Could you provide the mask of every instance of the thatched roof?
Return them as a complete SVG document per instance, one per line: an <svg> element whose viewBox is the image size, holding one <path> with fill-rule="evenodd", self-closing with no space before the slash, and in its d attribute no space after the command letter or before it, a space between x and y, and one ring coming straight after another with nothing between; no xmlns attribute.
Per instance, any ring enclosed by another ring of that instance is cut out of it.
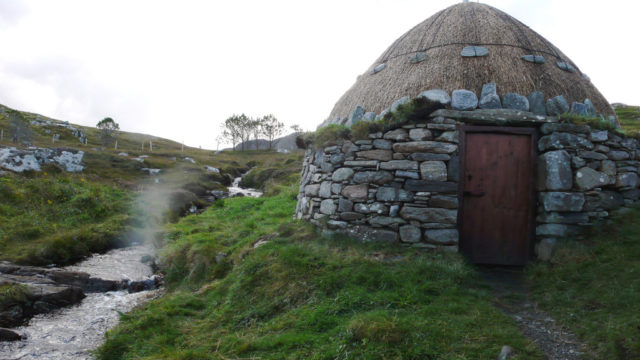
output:
<svg viewBox="0 0 640 360"><path fill-rule="evenodd" d="M415 97L422 91L432 89L442 89L450 92L457 89L469 89L480 95L483 84L492 82L496 83L499 96L513 91L526 96L534 91L542 91L547 99L563 94L568 102L582 102L588 98L593 102L597 111L606 116L615 114L608 102L573 62L555 46L525 25L507 14L488 5L476 3L460 3L439 12L413 28L399 38L387 49L337 102L328 118L347 117L359 104L367 111L379 113L404 96ZM461 57L461 50L467 46L482 46L490 53L483 57ZM546 63L540 64L524 61L521 57L526 55L544 56ZM426 60L413 64L410 59L420 53L426 54ZM576 71L569 72L560 68L557 62L563 62L572 66ZM381 63L386 65L382 71L372 73Z"/></svg>

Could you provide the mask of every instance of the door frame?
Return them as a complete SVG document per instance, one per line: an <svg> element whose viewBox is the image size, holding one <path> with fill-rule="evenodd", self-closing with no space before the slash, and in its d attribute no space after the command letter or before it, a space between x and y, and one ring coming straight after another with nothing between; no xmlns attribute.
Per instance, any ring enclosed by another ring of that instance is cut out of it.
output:
<svg viewBox="0 0 640 360"><path fill-rule="evenodd" d="M464 170L466 169L465 163L466 153L466 133L487 133L513 135L525 135L530 136L531 140L530 155L531 167L530 192L528 196L530 216L530 230L528 236L527 254L525 256L529 261L534 253L536 224L535 222L537 206L536 190L537 176L537 160L538 156L537 152L538 132L538 128L528 127L479 126L469 125L463 125L458 127L459 133L459 155L460 173L458 185L458 204L457 223L460 234L462 235L464 223L464 198L463 193L465 186ZM459 241L459 252L465 253L465 246L464 239L460 236Z"/></svg>

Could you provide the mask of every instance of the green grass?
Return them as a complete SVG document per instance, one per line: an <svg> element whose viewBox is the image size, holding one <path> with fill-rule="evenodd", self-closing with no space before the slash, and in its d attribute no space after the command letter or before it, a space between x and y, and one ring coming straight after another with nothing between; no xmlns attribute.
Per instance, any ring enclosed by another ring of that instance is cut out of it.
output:
<svg viewBox="0 0 640 360"><path fill-rule="evenodd" d="M8 283L4 284L0 284L0 312L8 310L12 307L28 301L28 298L31 294L30 290L25 286L20 284L12 283Z"/></svg>
<svg viewBox="0 0 640 360"><path fill-rule="evenodd" d="M578 335L591 349L593 358L602 359L640 359L640 229L640 208L617 218L612 224L599 226L585 241L567 241L558 248L550 264L539 264L529 267L528 273L535 300L556 319Z"/></svg>
<svg viewBox="0 0 640 360"><path fill-rule="evenodd" d="M627 106L625 107L619 107L615 109L619 121L621 126L625 131L626 134L631 135L640 136L640 106Z"/></svg>
<svg viewBox="0 0 640 360"><path fill-rule="evenodd" d="M486 290L478 287L475 271L457 254L424 253L418 250L378 244L361 244L342 237L321 237L312 226L292 219L298 187L295 183L272 197L228 199L200 215L187 217L168 228L161 266L166 275L167 292L165 296L123 316L119 326L107 334L107 341L97 352L99 359L217 359L240 358L284 359L494 359L503 345L508 344L518 349L519 359L534 359L542 357L520 334L515 324L491 305L492 298ZM255 249L254 244L261 240L267 242Z"/></svg>

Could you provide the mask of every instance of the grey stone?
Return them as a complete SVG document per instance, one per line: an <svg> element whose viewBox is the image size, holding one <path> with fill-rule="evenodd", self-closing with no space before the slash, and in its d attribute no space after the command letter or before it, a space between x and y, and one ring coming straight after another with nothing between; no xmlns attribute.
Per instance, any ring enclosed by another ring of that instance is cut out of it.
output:
<svg viewBox="0 0 640 360"><path fill-rule="evenodd" d="M489 53L488 49L484 47L480 46L465 46L461 52L461 56L464 57L483 57L488 55Z"/></svg>
<svg viewBox="0 0 640 360"><path fill-rule="evenodd" d="M343 153L349 155L347 154L352 153L359 150L359 147L354 144L350 141L345 141L342 146L342 149L341 149Z"/></svg>
<svg viewBox="0 0 640 360"><path fill-rule="evenodd" d="M379 229L373 229L367 234L367 238L371 241L376 242L398 242L398 233L394 231Z"/></svg>
<svg viewBox="0 0 640 360"><path fill-rule="evenodd" d="M318 184L311 184L313 185L309 185L305 186L304 192L306 196L311 197L313 197L318 196L320 188L320 185Z"/></svg>
<svg viewBox="0 0 640 360"><path fill-rule="evenodd" d="M376 216L369 219L369 223L373 226L380 227L387 227L395 225L406 224L406 222L404 219L396 217L378 216Z"/></svg>
<svg viewBox="0 0 640 360"><path fill-rule="evenodd" d="M379 139L377 139L373 141L373 144L374 148L385 150L389 150L393 148L392 147L393 143L391 141L387 140Z"/></svg>
<svg viewBox="0 0 640 360"><path fill-rule="evenodd" d="M429 102L438 103L444 106L451 104L451 98L447 92L443 90L435 89L424 91L417 96L420 98L426 98Z"/></svg>
<svg viewBox="0 0 640 360"><path fill-rule="evenodd" d="M431 139L432 135L431 131L427 129L421 128L417 128L415 129L411 129L409 133L409 138L414 141L418 141L427 140Z"/></svg>
<svg viewBox="0 0 640 360"><path fill-rule="evenodd" d="M508 93L503 96L502 101L502 106L507 109L512 109L524 111L529 111L529 102L527 97L520 95L516 93Z"/></svg>
<svg viewBox="0 0 640 360"><path fill-rule="evenodd" d="M607 155L609 159L618 161L621 160L625 160L630 159L630 155L628 152L619 150L611 150Z"/></svg>
<svg viewBox="0 0 640 360"><path fill-rule="evenodd" d="M585 211L592 211L601 209L604 210L615 210L623 206L624 206L624 196L618 192L612 191L602 191L594 195L589 195L585 197L586 201L584 207Z"/></svg>
<svg viewBox="0 0 640 360"><path fill-rule="evenodd" d="M531 63L538 64L542 64L546 63L546 59L542 56L536 55L531 55L525 55L520 58L523 60Z"/></svg>
<svg viewBox="0 0 640 360"><path fill-rule="evenodd" d="M379 201L390 201L388 202L399 201L408 202L413 200L413 193L406 191L402 189L398 189L394 187L379 187L375 197Z"/></svg>
<svg viewBox="0 0 640 360"><path fill-rule="evenodd" d="M440 192L445 193L453 193L457 192L458 187L457 183L451 182L432 181L424 180L417 180L409 179L405 181L404 190L413 191Z"/></svg>
<svg viewBox="0 0 640 360"><path fill-rule="evenodd" d="M370 122L374 121L376 116L375 112L366 112L363 116L362 120L365 121Z"/></svg>
<svg viewBox="0 0 640 360"><path fill-rule="evenodd" d="M608 146L600 144L596 144L594 150L598 152L605 153L609 153L611 149Z"/></svg>
<svg viewBox="0 0 640 360"><path fill-rule="evenodd" d="M561 224L543 224L536 227L536 236L566 237L567 236L576 234L580 231L578 226Z"/></svg>
<svg viewBox="0 0 640 360"><path fill-rule="evenodd" d="M429 201L429 206L436 208L455 209L459 208L458 207L458 200L456 196L434 195Z"/></svg>
<svg viewBox="0 0 640 360"><path fill-rule="evenodd" d="M473 111L464 111L441 109L435 111L428 116L431 118L445 117L453 120L457 120L469 124L509 125L520 126L530 126L533 124L542 124L557 121L555 118L512 109L477 109Z"/></svg>
<svg viewBox="0 0 640 360"><path fill-rule="evenodd" d="M398 214L400 207L399 205L391 205L389 209L389 216L395 217Z"/></svg>
<svg viewBox="0 0 640 360"><path fill-rule="evenodd" d="M608 160L607 156L601 153L592 151L579 151L578 154L582 159L591 160Z"/></svg>
<svg viewBox="0 0 640 360"><path fill-rule="evenodd" d="M594 117L598 116L597 115L597 112L592 101L588 98L584 100L584 105L586 106L587 110L587 116Z"/></svg>
<svg viewBox="0 0 640 360"><path fill-rule="evenodd" d="M570 107L570 113L582 116L588 116L587 108L585 104L576 102L573 102Z"/></svg>
<svg viewBox="0 0 640 360"><path fill-rule="evenodd" d="M331 189L331 185L333 184L329 181L324 181L323 183L322 181L319 191L318 196L324 198L330 198L332 194Z"/></svg>
<svg viewBox="0 0 640 360"><path fill-rule="evenodd" d="M381 63L374 67L371 72L372 75L377 73L385 69L386 68L386 64L385 63Z"/></svg>
<svg viewBox="0 0 640 360"><path fill-rule="evenodd" d="M0 327L0 342L10 342L22 340L22 336L20 334L9 329L4 328Z"/></svg>
<svg viewBox="0 0 640 360"><path fill-rule="evenodd" d="M540 199L545 211L550 212L556 211L565 212L577 212L581 211L585 202L585 197L583 193L561 192L547 192L545 193L540 193Z"/></svg>
<svg viewBox="0 0 640 360"><path fill-rule="evenodd" d="M336 154L331 155L330 160L331 164L336 165L343 163L345 158L344 154L340 153Z"/></svg>
<svg viewBox="0 0 640 360"><path fill-rule="evenodd" d="M419 63L427 59L427 56L425 52L421 51L422 52L418 52L409 58L410 63L415 64Z"/></svg>
<svg viewBox="0 0 640 360"><path fill-rule="evenodd" d="M608 140L608 132L607 130L603 130L601 131L595 131L590 133L590 140L593 142L604 142Z"/></svg>
<svg viewBox="0 0 640 360"><path fill-rule="evenodd" d="M529 107L529 111L535 114L545 116L547 115L545 106L544 95L541 91L535 91L528 95Z"/></svg>
<svg viewBox="0 0 640 360"><path fill-rule="evenodd" d="M580 168L585 166L586 165L586 161L580 157L574 156L573 156L571 160L572 167L575 168Z"/></svg>
<svg viewBox="0 0 640 360"><path fill-rule="evenodd" d="M623 174L618 174L616 178L615 186L619 188L637 188L638 186L638 181L639 179L637 174L635 173L621 173Z"/></svg>
<svg viewBox="0 0 640 360"><path fill-rule="evenodd" d="M390 109L391 112L393 113L397 111L399 107L408 103L411 101L409 97L407 96L405 96L399 99L394 102L393 103Z"/></svg>
<svg viewBox="0 0 640 360"><path fill-rule="evenodd" d="M611 178L615 178L617 174L617 168L615 162L610 160L603 160L601 164L601 171L606 174Z"/></svg>
<svg viewBox="0 0 640 360"><path fill-rule="evenodd" d="M562 95L555 97L548 100L547 101L545 106L547 115L552 116L556 116L565 113L567 113L570 109L569 105L566 99Z"/></svg>
<svg viewBox="0 0 640 360"><path fill-rule="evenodd" d="M556 151L550 151L539 156L538 167L538 191L550 190L554 191L561 190L570 190L573 185L573 174L571 166L571 157L568 152L561 150Z"/></svg>
<svg viewBox="0 0 640 360"><path fill-rule="evenodd" d="M536 250L537 248L537 256L540 261L549 261L551 258L555 249L557 242L556 238L543 238L537 245Z"/></svg>
<svg viewBox="0 0 640 360"><path fill-rule="evenodd" d="M583 167L576 172L575 179L575 183L578 188L583 191L591 190L591 189L607 185L611 182L611 178L607 175L601 172L595 170L589 167Z"/></svg>
<svg viewBox="0 0 640 360"><path fill-rule="evenodd" d="M422 232L420 228L416 226L410 225L404 225L399 228L399 234L401 242L411 243L415 243L420 242L422 236Z"/></svg>
<svg viewBox="0 0 640 360"><path fill-rule="evenodd" d="M370 145L372 144L372 140L358 140L354 143L357 145Z"/></svg>
<svg viewBox="0 0 640 360"><path fill-rule="evenodd" d="M395 172L395 176L398 177L414 179L420 179L420 177L419 173L410 171L398 170Z"/></svg>
<svg viewBox="0 0 640 360"><path fill-rule="evenodd" d="M361 172L356 172L352 180L356 183L361 184L379 184L377 185L387 184L393 181L394 177L393 174L387 171L365 171Z"/></svg>
<svg viewBox="0 0 640 360"><path fill-rule="evenodd" d="M460 163L458 154L456 155L451 157L450 161L448 163L448 175L447 180L449 181L458 182L459 180L459 163Z"/></svg>
<svg viewBox="0 0 640 360"><path fill-rule="evenodd" d="M452 245L457 244L459 239L459 235L458 230L454 229L436 229L434 230L425 230L424 234L426 242L439 245Z"/></svg>
<svg viewBox="0 0 640 360"><path fill-rule="evenodd" d="M384 204L378 203L374 203L372 204L355 204L354 207L354 211L361 213L368 214L387 214L389 213L389 209Z"/></svg>
<svg viewBox="0 0 640 360"><path fill-rule="evenodd" d="M452 91L452 96L451 107L455 110L465 111L474 110L478 105L478 99L476 95L472 91L461 89Z"/></svg>
<svg viewBox="0 0 640 360"><path fill-rule="evenodd" d="M536 218L537 222L544 223L550 223L573 224L585 224L589 222L589 217L587 213L571 213L565 212L563 213L553 212L539 214Z"/></svg>
<svg viewBox="0 0 640 360"><path fill-rule="evenodd" d="M556 63L559 68L565 71L572 73L576 72L575 71L574 67L570 64L566 62L558 61Z"/></svg>
<svg viewBox="0 0 640 360"><path fill-rule="evenodd" d="M377 121L385 118L387 114L391 113L390 112L390 108L387 108L380 112L381 113L376 116L375 121Z"/></svg>
<svg viewBox="0 0 640 360"><path fill-rule="evenodd" d="M421 175L423 180L438 181L447 181L447 167L443 161L425 161L420 164L420 169Z"/></svg>
<svg viewBox="0 0 640 360"><path fill-rule="evenodd" d="M323 214L328 215L332 215L336 212L337 208L333 200L329 199L326 199L321 202L320 207L320 212Z"/></svg>
<svg viewBox="0 0 640 360"><path fill-rule="evenodd" d="M442 154L420 153L414 153L409 155L409 159L416 161L447 161L451 159L451 156L446 154Z"/></svg>
<svg viewBox="0 0 640 360"><path fill-rule="evenodd" d="M580 149L584 148L590 150L594 148L594 144L586 139L570 133L557 132L549 135L544 136L539 140L538 145L539 151L543 152L550 150L575 149Z"/></svg>
<svg viewBox="0 0 640 360"><path fill-rule="evenodd" d="M356 202L366 201L368 197L368 185L364 184L359 185L351 185L345 186L342 191L342 195L346 197L350 200Z"/></svg>
<svg viewBox="0 0 640 360"><path fill-rule="evenodd" d="M578 133L582 134L589 134L591 130L589 126L585 125L581 125L568 123L546 123L541 126L541 131L544 135L559 132Z"/></svg>
<svg viewBox="0 0 640 360"><path fill-rule="evenodd" d="M637 149L638 145L638 140L633 138L626 138L622 140L621 141L620 145L628 150L633 150Z"/></svg>
<svg viewBox="0 0 640 360"><path fill-rule="evenodd" d="M440 154L450 154L455 152L458 150L458 146L454 144L432 141L413 141L415 142L397 143L393 145L393 150L396 152L406 153L423 152L433 153Z"/></svg>
<svg viewBox="0 0 640 360"><path fill-rule="evenodd" d="M332 175L332 180L335 182L340 182L345 181L351 178L354 174L354 170L350 168L340 168L336 170L335 170Z"/></svg>
<svg viewBox="0 0 640 360"><path fill-rule="evenodd" d="M380 168L383 170L404 170L411 171L411 170L418 171L418 162L409 160L393 160L389 161L380 163Z"/></svg>
<svg viewBox="0 0 640 360"><path fill-rule="evenodd" d="M392 159L392 151L388 150L383 150L377 149L379 150L375 150L361 151L356 153L357 158L361 158L373 160L388 161Z"/></svg>
<svg viewBox="0 0 640 360"><path fill-rule="evenodd" d="M395 129L397 130L388 131L388 132L384 134L383 138L388 140L401 141L407 141L409 137L407 130L403 129Z"/></svg>
<svg viewBox="0 0 640 360"><path fill-rule="evenodd" d="M457 219L457 210L434 208L422 208L410 206L404 206L400 211L400 216L407 220L416 220L425 223L434 223L455 224Z"/></svg>
<svg viewBox="0 0 640 360"><path fill-rule="evenodd" d="M352 211L354 206L353 202L350 201L344 198L340 198L338 201L338 212L350 212Z"/></svg>
<svg viewBox="0 0 640 360"><path fill-rule="evenodd" d="M633 190L624 191L622 194L625 199L629 199L633 201L638 201L640 198L640 190L636 189L631 189Z"/></svg>
<svg viewBox="0 0 640 360"><path fill-rule="evenodd" d="M454 143L459 143L459 132L457 131L445 131L435 140L438 141L442 141Z"/></svg>
<svg viewBox="0 0 640 360"><path fill-rule="evenodd" d="M483 85L479 102L479 108L484 109L498 109L502 108L501 100L497 93L496 88L496 83L488 83Z"/></svg>
<svg viewBox="0 0 640 360"><path fill-rule="evenodd" d="M362 120L364 116L365 111L363 107L359 105L358 105L350 114L346 123L345 124L346 126L351 127Z"/></svg>
<svg viewBox="0 0 640 360"><path fill-rule="evenodd" d="M340 218L343 220L347 221L351 221L360 220L364 218L364 215L360 213L352 212L343 212L341 213L340 214Z"/></svg>
<svg viewBox="0 0 640 360"><path fill-rule="evenodd" d="M343 187L342 185L337 183L333 183L331 187L331 190L333 194L337 195L341 193Z"/></svg>

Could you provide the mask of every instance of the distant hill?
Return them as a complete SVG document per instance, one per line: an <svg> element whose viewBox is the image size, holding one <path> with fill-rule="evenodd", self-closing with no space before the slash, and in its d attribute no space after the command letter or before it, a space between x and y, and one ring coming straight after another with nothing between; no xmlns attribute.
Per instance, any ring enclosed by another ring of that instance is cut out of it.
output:
<svg viewBox="0 0 640 360"><path fill-rule="evenodd" d="M293 133L274 140L271 148L278 151L284 152L291 151L299 149L296 144L296 137L301 133ZM252 140L245 142L236 145L235 150L241 150L244 143L244 150L265 150L270 149L269 141L264 139L259 139L257 140Z"/></svg>

